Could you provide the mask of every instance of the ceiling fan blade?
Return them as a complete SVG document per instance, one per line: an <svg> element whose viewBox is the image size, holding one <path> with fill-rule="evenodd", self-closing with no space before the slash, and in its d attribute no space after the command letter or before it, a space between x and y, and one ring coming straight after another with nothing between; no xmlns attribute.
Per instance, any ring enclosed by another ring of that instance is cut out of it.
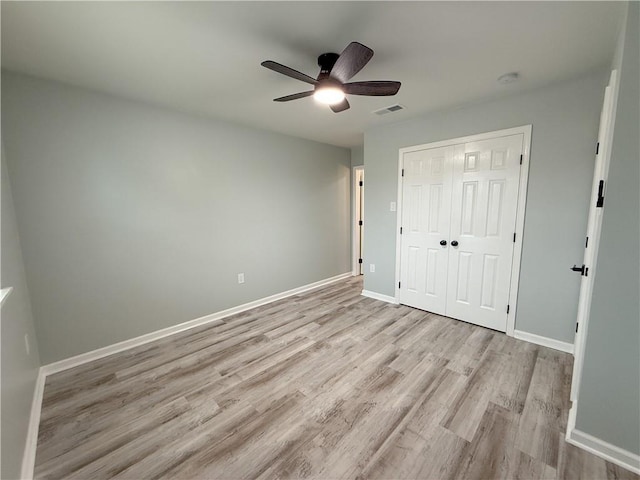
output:
<svg viewBox="0 0 640 480"><path fill-rule="evenodd" d="M269 69L282 74L301 81L314 85L315 85L319 82L317 80L309 76L284 65L278 63L273 61L268 60L261 63L262 66Z"/></svg>
<svg viewBox="0 0 640 480"><path fill-rule="evenodd" d="M348 94L371 96L391 96L397 93L402 83L395 81L365 81L363 82L357 82L347 83L343 85L344 92Z"/></svg>
<svg viewBox="0 0 640 480"><path fill-rule="evenodd" d="M334 105L330 105L331 110L335 113L337 113L341 112L350 108L350 105L346 98L343 101L339 103Z"/></svg>
<svg viewBox="0 0 640 480"><path fill-rule="evenodd" d="M367 64L374 54L373 50L357 42L352 42L343 51L335 63L330 73L331 77L343 83L349 80L355 75Z"/></svg>
<svg viewBox="0 0 640 480"><path fill-rule="evenodd" d="M274 101L279 102L285 102L298 99L307 97L313 95L314 91L308 91L306 92L302 92L285 96L274 99Z"/></svg>

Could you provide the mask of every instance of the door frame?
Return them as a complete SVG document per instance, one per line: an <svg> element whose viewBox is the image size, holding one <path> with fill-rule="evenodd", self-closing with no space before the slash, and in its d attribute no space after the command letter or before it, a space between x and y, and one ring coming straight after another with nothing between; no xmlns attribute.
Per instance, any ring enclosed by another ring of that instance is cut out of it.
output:
<svg viewBox="0 0 640 480"><path fill-rule="evenodd" d="M515 320L517 313L517 300L520 276L520 267L521 261L528 181L532 124L471 135L440 141L400 148L398 158L397 207L395 288L395 302L399 303L400 290L399 286L401 270L401 244L402 238L400 231L402 224L402 207L403 179L402 174L404 154L421 150L451 146L476 141L480 141L500 137L519 134L523 134L523 159L520 174L515 231L516 235L512 263L509 293L509 311L507 315L507 327L506 334L514 337L515 325Z"/></svg>
<svg viewBox="0 0 640 480"><path fill-rule="evenodd" d="M358 260L362 255L361 251L358 257L359 244L358 229L358 217L364 221L363 215L361 215L361 210L363 210L364 202L364 185L360 188L359 183L360 173L364 178L364 165L352 167L352 253L352 276L356 276L364 273L363 264L359 264ZM358 200L361 193L362 193L362 206ZM364 225L363 223L362 232L362 236L364 239Z"/></svg>

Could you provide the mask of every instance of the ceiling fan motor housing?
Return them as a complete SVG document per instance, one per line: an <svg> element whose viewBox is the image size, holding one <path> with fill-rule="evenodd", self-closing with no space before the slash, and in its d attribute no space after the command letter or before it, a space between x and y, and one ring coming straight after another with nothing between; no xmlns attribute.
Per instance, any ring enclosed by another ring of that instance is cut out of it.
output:
<svg viewBox="0 0 640 480"><path fill-rule="evenodd" d="M321 80L329 76L330 73L340 54L332 53L323 53L318 58L318 65L321 70L317 80Z"/></svg>

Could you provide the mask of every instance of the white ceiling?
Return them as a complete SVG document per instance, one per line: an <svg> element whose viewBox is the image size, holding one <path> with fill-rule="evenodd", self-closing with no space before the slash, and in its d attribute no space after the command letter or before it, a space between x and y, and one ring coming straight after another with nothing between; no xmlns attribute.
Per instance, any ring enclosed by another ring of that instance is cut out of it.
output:
<svg viewBox="0 0 640 480"><path fill-rule="evenodd" d="M146 102L341 146L361 145L363 131L371 126L403 120L432 111L527 90L587 73L610 63L624 7L621 2L171 2L2 2L2 67ZM376 51L372 60L353 80L399 80L403 85L396 97L350 97L351 110L337 114L307 98L287 103L273 103L272 98L307 90L308 85L260 67L261 60L272 60L317 77L317 55L326 52L340 52L351 40L363 43ZM522 78L514 84L500 85L495 81L502 73L518 71ZM373 111L396 103L404 105L407 110L383 116L372 115Z"/></svg>

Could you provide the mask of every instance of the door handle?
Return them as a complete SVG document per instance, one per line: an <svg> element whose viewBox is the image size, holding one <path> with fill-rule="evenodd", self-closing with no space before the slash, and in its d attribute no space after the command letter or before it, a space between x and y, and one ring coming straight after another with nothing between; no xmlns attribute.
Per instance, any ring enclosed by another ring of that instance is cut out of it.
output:
<svg viewBox="0 0 640 480"><path fill-rule="evenodd" d="M456 247L458 246L458 242L459 241L455 240L451 242L451 246Z"/></svg>
<svg viewBox="0 0 640 480"><path fill-rule="evenodd" d="M588 269L584 264L581 266L576 266L574 263L573 267L570 267L570 271L571 270L575 272L580 272L582 276L587 276L588 274Z"/></svg>
<svg viewBox="0 0 640 480"><path fill-rule="evenodd" d="M446 240L442 240L439 242L441 246L445 246L447 245L447 241Z"/></svg>

